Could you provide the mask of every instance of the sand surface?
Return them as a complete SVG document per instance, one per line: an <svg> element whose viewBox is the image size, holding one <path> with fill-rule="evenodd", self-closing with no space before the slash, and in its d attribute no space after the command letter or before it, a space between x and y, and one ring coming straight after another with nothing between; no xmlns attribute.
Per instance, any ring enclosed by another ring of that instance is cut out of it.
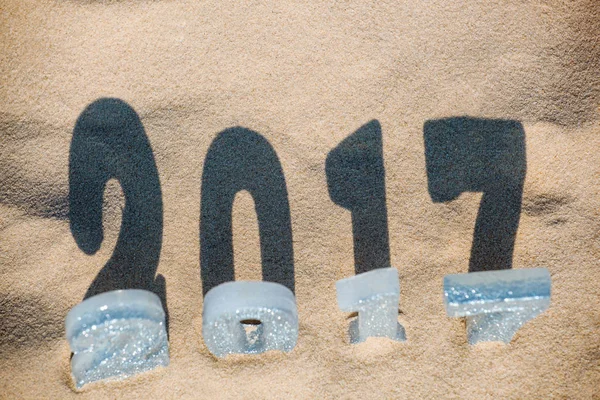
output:
<svg viewBox="0 0 600 400"><path fill-rule="evenodd" d="M558 399L600 399L600 3L591 0L511 1L180 1L0 0L0 398L238 398ZM89 385L78 395L72 388L64 321L67 312L86 296L119 287L142 287L160 294L167 302L172 365L125 381ZM262 279L261 262L266 278L294 287L300 314L300 338L294 351L216 360L208 351L201 337L203 291L227 279ZM442 277L448 273L508 268L546 267L551 271L553 290L550 310L525 325L510 344L467 345L464 320L446 317L442 299ZM398 268L401 281L400 320L409 339L403 343L376 338L355 346L348 345L349 316L337 309L334 282L360 271L390 265Z"/></svg>

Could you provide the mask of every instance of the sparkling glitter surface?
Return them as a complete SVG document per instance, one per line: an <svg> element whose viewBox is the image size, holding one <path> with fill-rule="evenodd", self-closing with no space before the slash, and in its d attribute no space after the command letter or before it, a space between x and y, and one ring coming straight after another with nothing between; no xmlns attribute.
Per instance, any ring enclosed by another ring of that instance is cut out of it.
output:
<svg viewBox="0 0 600 400"><path fill-rule="evenodd" d="M168 341L165 326L165 315L159 298L152 293L141 290L121 290L101 294L88 299L73 308L67 316L66 325L67 338L74 354L71 361L71 372L77 388L89 383L104 379L122 379L161 366L167 366L169 362Z"/></svg>
<svg viewBox="0 0 600 400"><path fill-rule="evenodd" d="M239 281L225 283L212 289L207 294L204 301L203 318L203 338L210 352L219 358L230 354L254 354L272 350L290 351L295 347L298 337L298 321L297 310L293 293L282 285L270 282L256 282ZM244 320L256 320L260 322L252 332L247 332L248 324L244 324Z"/></svg>
<svg viewBox="0 0 600 400"><path fill-rule="evenodd" d="M550 301L551 283L549 271L544 268L494 271L449 275L444 278L444 297L447 312L449 316L460 317L467 317L467 334L469 343L474 344L481 341L500 341L509 343L516 332L523 324L539 315L549 307Z"/></svg>
<svg viewBox="0 0 600 400"><path fill-rule="evenodd" d="M365 341L369 337L387 337L394 340L402 341L406 340L405 329L397 322L400 289L397 269L392 268L383 268L374 270L338 281L336 284L338 304L343 311L350 312L354 311L358 312L358 318L350 323L349 334L351 343L357 343Z"/></svg>

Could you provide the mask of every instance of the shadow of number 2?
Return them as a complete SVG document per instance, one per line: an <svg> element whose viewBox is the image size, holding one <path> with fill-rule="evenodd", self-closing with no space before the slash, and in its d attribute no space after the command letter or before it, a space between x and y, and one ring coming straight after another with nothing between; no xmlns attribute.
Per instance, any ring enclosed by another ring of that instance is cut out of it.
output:
<svg viewBox="0 0 600 400"><path fill-rule="evenodd" d="M69 153L69 216L72 235L81 250L90 255L98 251L103 241L102 214L103 195L107 181L114 178L119 181L125 197L125 204L119 236L112 256L97 275L86 292L84 299L106 291L121 289L142 289L154 292L161 298L166 313L166 285L164 277L160 275L155 278L161 249L163 229L163 207L159 177L152 150L138 115L128 104L119 99L103 98L90 104L80 115L75 125Z"/></svg>

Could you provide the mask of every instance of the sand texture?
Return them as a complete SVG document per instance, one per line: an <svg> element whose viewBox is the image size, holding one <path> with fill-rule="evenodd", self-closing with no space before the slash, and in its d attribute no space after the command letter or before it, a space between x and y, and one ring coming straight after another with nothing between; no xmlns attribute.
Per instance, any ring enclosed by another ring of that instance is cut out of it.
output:
<svg viewBox="0 0 600 400"><path fill-rule="evenodd" d="M218 398L293 399L600 399L600 3L592 0L509 1L415 0L379 2L349 1L0 0L0 397L8 399ZM111 289L141 287L160 295L168 309L171 366L119 382L93 384L76 394L71 381L64 319L68 311L85 297ZM216 359L209 353L201 337L203 292L230 279L263 279L290 286L296 294L300 320L299 342L292 352ZM442 302L443 275L486 269L548 267L552 277L552 304L547 311L521 328L510 344L467 345L464 320L447 317ZM401 288L399 322L406 328L407 342L374 339L350 346L347 331L351 316L337 309L334 282L357 272L388 266L399 269Z"/></svg>

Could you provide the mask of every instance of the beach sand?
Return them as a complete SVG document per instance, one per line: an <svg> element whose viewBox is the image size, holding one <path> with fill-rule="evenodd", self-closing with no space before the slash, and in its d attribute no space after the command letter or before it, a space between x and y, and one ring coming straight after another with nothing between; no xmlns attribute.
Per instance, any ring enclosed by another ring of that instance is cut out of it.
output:
<svg viewBox="0 0 600 400"><path fill-rule="evenodd" d="M501 1L309 2L0 0L0 398L296 398L499 399L600 399L600 3L590 0L533 2ZM143 287L162 295L168 309L171 365L124 381L90 384L77 394L70 379L69 348L64 332L65 314L87 295L120 287ZM203 291L234 273L236 279L261 279L261 234L269 277L294 288L300 316L299 342L292 352L215 359L208 351L201 336ZM445 274L507 268L548 267L553 280L551 308L521 328L508 346L497 343L467 345L464 320L445 316L441 283ZM399 322L406 328L406 343L374 338L356 346L348 344L349 315L337 309L334 281L383 265L398 268L401 286ZM215 223L233 196L232 247L203 248L226 223ZM93 192L104 203L86 201L87 188L68 187L75 179L102 184L107 178L106 190ZM112 130L132 136L131 145L109 138L88 140L85 134ZM95 214L97 225L88 232L78 224L88 211ZM98 161L115 169L112 175L94 176Z"/></svg>

